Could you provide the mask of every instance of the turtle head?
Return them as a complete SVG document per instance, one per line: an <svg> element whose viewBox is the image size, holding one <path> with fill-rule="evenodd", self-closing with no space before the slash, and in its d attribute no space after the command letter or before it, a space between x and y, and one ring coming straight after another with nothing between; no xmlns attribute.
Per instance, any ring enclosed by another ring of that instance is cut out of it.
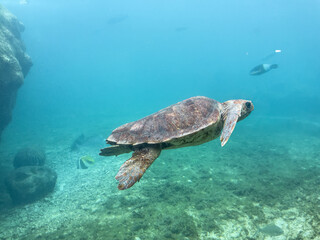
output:
<svg viewBox="0 0 320 240"><path fill-rule="evenodd" d="M221 146L224 146L230 137L234 129L237 122L242 120L244 119L253 111L254 107L251 101L247 100L243 100L239 99L241 100L230 100L223 103L222 102L223 108L223 110L222 115L224 123L222 132L220 138L221 142Z"/></svg>
<svg viewBox="0 0 320 240"><path fill-rule="evenodd" d="M241 112L239 117L237 121L243 120L244 119L254 110L254 106L252 102L248 100L234 100L236 101L240 101L241 108Z"/></svg>

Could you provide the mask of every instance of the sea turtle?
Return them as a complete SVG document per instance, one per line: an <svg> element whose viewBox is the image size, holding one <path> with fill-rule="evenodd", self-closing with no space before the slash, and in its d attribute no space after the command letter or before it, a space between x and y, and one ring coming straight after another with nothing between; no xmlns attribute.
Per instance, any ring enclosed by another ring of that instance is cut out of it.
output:
<svg viewBox="0 0 320 240"><path fill-rule="evenodd" d="M201 96L196 96L177 103L139 120L125 124L115 129L105 142L113 146L101 149L100 155L105 156L117 155L133 151L132 157L123 164L115 178L119 181L118 189L123 190L129 188L135 184L140 179L147 169L160 154L162 150L178 148L198 145L212 140L220 136L221 146L224 146L228 140L237 122L247 117L254 108L252 102L247 100L231 100L221 103L215 100Z"/></svg>

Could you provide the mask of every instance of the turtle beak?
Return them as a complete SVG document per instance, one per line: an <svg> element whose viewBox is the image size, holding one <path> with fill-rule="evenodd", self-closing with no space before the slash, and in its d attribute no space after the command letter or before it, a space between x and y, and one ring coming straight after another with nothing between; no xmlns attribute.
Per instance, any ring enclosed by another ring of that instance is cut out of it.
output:
<svg viewBox="0 0 320 240"><path fill-rule="evenodd" d="M251 104L251 112L254 110L254 106L252 102L250 100Z"/></svg>

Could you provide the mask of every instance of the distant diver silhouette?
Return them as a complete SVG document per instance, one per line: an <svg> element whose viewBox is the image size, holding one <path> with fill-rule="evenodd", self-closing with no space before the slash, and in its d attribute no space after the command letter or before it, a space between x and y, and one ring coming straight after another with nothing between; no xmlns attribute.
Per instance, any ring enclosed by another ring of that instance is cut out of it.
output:
<svg viewBox="0 0 320 240"><path fill-rule="evenodd" d="M272 69L274 69L278 68L278 65L276 64L261 64L255 67L250 71L250 75L260 75L269 71Z"/></svg>

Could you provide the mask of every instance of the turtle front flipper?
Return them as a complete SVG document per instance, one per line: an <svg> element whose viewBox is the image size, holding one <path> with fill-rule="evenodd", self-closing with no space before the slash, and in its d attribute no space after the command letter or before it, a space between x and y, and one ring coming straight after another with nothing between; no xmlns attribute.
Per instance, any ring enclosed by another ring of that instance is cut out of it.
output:
<svg viewBox="0 0 320 240"><path fill-rule="evenodd" d="M118 189L121 190L127 189L134 185L137 181L139 181L145 172L151 165L154 161L160 155L161 149L159 146L147 146L147 147L135 150L130 159L129 159L121 166L119 171L115 178L119 181Z"/></svg>
<svg viewBox="0 0 320 240"><path fill-rule="evenodd" d="M222 117L223 115L224 124L220 138L222 147L226 144L232 133L235 127L237 122L244 119L245 118L253 111L254 107L251 101L238 99L240 100L230 100L226 102L223 103L223 110Z"/></svg>
<svg viewBox="0 0 320 240"><path fill-rule="evenodd" d="M224 110L223 114L224 124L222 132L220 138L222 148L225 144L226 144L230 137L235 127L239 117L241 116L242 102L243 101L235 100L231 100L224 103Z"/></svg>

